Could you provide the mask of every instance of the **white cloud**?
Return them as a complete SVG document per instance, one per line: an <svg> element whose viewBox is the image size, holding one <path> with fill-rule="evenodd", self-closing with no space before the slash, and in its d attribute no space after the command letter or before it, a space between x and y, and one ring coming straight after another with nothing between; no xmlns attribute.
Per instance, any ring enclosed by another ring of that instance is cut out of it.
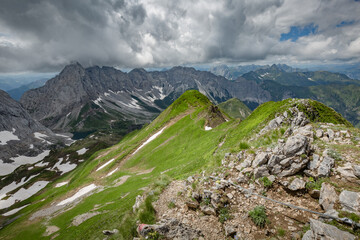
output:
<svg viewBox="0 0 360 240"><path fill-rule="evenodd" d="M296 1L288 0L271 0L267 1L253 0L236 1L182 0L176 1L154 0L122 1L111 0L97 1L90 4L85 0L62 0L51 2L43 0L31 0L25 2L18 0L3 0L0 12L0 72L34 70L34 71L59 70L66 64L72 61L78 61L83 65L108 65L124 67L154 67L196 63L206 63L226 61L233 62L266 61L359 61L360 3L353 1L335 0L331 1L311 0ZM315 36L305 36L294 42L279 42L280 34L289 32L291 26L305 26L312 23L319 28ZM342 22L352 22L352 24L341 27L335 27Z"/></svg>

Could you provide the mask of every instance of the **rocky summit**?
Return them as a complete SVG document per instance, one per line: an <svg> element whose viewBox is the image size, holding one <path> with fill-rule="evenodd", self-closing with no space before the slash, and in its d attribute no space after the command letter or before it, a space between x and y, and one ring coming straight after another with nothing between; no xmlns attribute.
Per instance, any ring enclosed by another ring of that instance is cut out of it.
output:
<svg viewBox="0 0 360 240"><path fill-rule="evenodd" d="M18 197L21 188L6 193L0 202L1 221L0 239L76 239L80 238L101 239L262 239L358 239L360 223L360 170L360 131L332 109L316 101L307 99L289 99L278 102L268 102L261 105L244 119L231 118L198 91L192 90L184 93L147 126L126 136L119 143L99 151L95 149L96 145L84 145L87 139L94 142L96 136L92 135L55 154L56 159L60 156L58 164L46 159L47 171L61 167L63 159L76 158L77 166L62 174L43 176L36 182L30 180L27 189L32 189L46 180L47 185L28 199ZM11 189L11 182L4 189Z"/></svg>

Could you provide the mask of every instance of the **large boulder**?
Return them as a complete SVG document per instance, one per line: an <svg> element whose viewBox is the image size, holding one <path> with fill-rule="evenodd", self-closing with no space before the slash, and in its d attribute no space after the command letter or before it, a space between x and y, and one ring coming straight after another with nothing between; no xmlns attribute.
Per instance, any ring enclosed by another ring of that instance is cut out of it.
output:
<svg viewBox="0 0 360 240"><path fill-rule="evenodd" d="M264 152L260 152L262 153L257 154L252 164L252 168L253 166L254 168L258 166L262 166L260 165L266 164L269 158L269 154Z"/></svg>
<svg viewBox="0 0 360 240"><path fill-rule="evenodd" d="M343 191L342 191L339 197L339 199L340 203L343 208L344 211L346 211L358 213L360 212L360 193L345 190Z"/></svg>
<svg viewBox="0 0 360 240"><path fill-rule="evenodd" d="M325 211L327 211L333 209L336 202L338 198L335 188L331 185L327 183L322 183L320 194L319 203Z"/></svg>
<svg viewBox="0 0 360 240"><path fill-rule="evenodd" d="M311 230L307 231L304 235L302 239L303 240L318 240L316 239L323 240L339 240L337 239L346 240L355 240L356 238L355 236L347 232L340 230L336 227L319 221L318 220L310 219L310 224Z"/></svg>
<svg viewBox="0 0 360 240"><path fill-rule="evenodd" d="M307 153L309 142L308 138L300 134L296 134L296 135L289 137L286 142L284 148L284 155L288 156L287 157L291 156L304 154Z"/></svg>

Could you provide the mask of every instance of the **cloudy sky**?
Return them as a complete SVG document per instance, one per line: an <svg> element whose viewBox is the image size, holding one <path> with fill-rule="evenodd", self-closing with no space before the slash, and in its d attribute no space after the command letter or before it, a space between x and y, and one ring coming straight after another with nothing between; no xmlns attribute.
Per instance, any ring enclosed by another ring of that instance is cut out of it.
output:
<svg viewBox="0 0 360 240"><path fill-rule="evenodd" d="M327 63L343 63L360 62L360 1L350 0L215 0L136 0L130 1L122 0L0 0L0 73L31 71L38 72L60 71L66 64L78 60L83 66L98 65L116 66L122 68L145 67L163 67L175 65L228 63L232 64L253 63L286 63L290 64Z"/></svg>

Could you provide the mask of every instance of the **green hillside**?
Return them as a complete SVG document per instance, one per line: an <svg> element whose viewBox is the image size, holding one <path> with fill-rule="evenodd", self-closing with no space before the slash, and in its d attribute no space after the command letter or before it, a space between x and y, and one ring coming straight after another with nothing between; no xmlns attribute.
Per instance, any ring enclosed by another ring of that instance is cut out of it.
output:
<svg viewBox="0 0 360 240"><path fill-rule="evenodd" d="M225 102L219 104L218 107L232 118L238 118L242 120L243 120L251 114L251 110L243 103L238 99L236 98L232 98Z"/></svg>
<svg viewBox="0 0 360 240"><path fill-rule="evenodd" d="M102 229L119 229L119 234L113 239L132 239L136 232L136 221L147 223L155 223L155 214L151 204L171 179L183 179L190 175L204 171L208 172L218 169L225 153L238 151L245 148L258 146L260 140L252 142L248 140L254 136L276 116L293 107L300 109L314 122L326 122L351 126L351 124L331 109L315 101L290 99L279 102L269 102L260 106L247 118L241 122L235 119L227 121L218 108L211 103L208 99L197 91L193 90L185 93L161 114L150 124L137 131L128 134L121 142L107 149L98 151L89 157L74 170L51 183L37 195L16 206L30 204L15 215L1 220L11 222L0 231L0 239L50 239L54 237L58 239L103 239ZM55 208L59 203L91 184L97 187L93 194L89 195L77 203ZM151 192L138 211L134 213L132 209L137 196L145 192ZM75 226L73 221L79 215L93 213L92 217ZM44 235L47 229L52 226L59 228L55 233L50 232L48 237ZM264 135L265 140L261 144L265 145L277 140ZM56 184L62 182L69 182L62 187L54 188ZM147 142L154 134L158 136L151 141ZM42 216L30 218L35 213Z"/></svg>

